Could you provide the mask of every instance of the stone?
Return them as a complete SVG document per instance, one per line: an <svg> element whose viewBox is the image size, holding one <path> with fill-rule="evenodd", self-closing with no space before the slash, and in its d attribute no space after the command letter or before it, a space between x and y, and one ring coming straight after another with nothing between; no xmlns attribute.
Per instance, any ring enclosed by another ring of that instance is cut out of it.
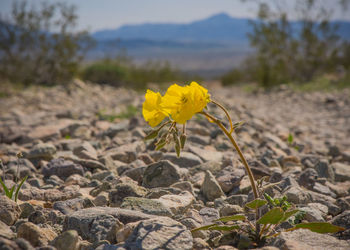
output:
<svg viewBox="0 0 350 250"><path fill-rule="evenodd" d="M340 213L341 212L341 208L336 205L336 199L333 198L327 195L325 195L311 191L309 191L308 190L307 195L311 197L311 201L314 203L320 203L326 206L327 206L328 210L329 213L334 216Z"/></svg>
<svg viewBox="0 0 350 250"><path fill-rule="evenodd" d="M56 175L62 179L64 180L68 178L70 176L74 174L84 175L84 170L82 166L74 163L72 161L66 160L62 158L57 158L59 159L54 159L49 162L42 170L42 174L46 177L48 177L52 175Z"/></svg>
<svg viewBox="0 0 350 250"><path fill-rule="evenodd" d="M140 211L144 213L149 214L163 216L173 216L173 214L171 210L165 206L164 205L163 203L158 200L154 199L150 199L137 197L126 197L120 207L123 208L133 210Z"/></svg>
<svg viewBox="0 0 350 250"><path fill-rule="evenodd" d="M14 239L16 236L16 234L12 231L8 225L1 221L0 222L0 237L3 237L9 239ZM0 248L1 250L1 246L0 244Z"/></svg>
<svg viewBox="0 0 350 250"><path fill-rule="evenodd" d="M314 167L319 177L323 178L327 178L329 181L334 182L335 178L334 170L333 169L330 164L329 164L327 160L320 160Z"/></svg>
<svg viewBox="0 0 350 250"><path fill-rule="evenodd" d="M101 216L108 215L112 216L120 221L125 224L132 222L135 222L141 220L149 219L154 217L153 215L149 215L141 212L126 209L107 207L93 207L91 208L87 208L79 210L67 215L63 224L63 231L70 230L76 230L81 237L86 240L90 239L90 241L94 237L91 233L91 228L94 221L97 217Z"/></svg>
<svg viewBox="0 0 350 250"><path fill-rule="evenodd" d="M178 182L171 185L171 187L177 188L181 190L190 192L193 196L195 196L193 186L189 181L181 181L183 182Z"/></svg>
<svg viewBox="0 0 350 250"><path fill-rule="evenodd" d="M203 161L207 162L208 161L212 161L221 162L224 156L224 155L222 152L214 150L216 149L209 146L208 146L203 149L199 147L193 146L189 146L189 150L196 155L200 157Z"/></svg>
<svg viewBox="0 0 350 250"><path fill-rule="evenodd" d="M87 187L91 181L86 178L78 174L73 174L66 179L64 184L67 185L79 185L81 187Z"/></svg>
<svg viewBox="0 0 350 250"><path fill-rule="evenodd" d="M349 229L350 227L350 211L348 210L349 211L344 211L344 212L334 217L331 222L332 224Z"/></svg>
<svg viewBox="0 0 350 250"><path fill-rule="evenodd" d="M199 214L201 217L204 225L212 224L214 220L215 220L219 219L220 215L218 210L214 208L210 208L207 207L203 208L199 211Z"/></svg>
<svg viewBox="0 0 350 250"><path fill-rule="evenodd" d="M277 247L281 249L289 249L291 250L304 249L316 250L321 249L335 249L344 250L349 249L350 245L346 241L340 240L336 238L329 235L312 232L308 230L297 230L290 232L283 232L277 237L272 241L271 245Z"/></svg>
<svg viewBox="0 0 350 250"><path fill-rule="evenodd" d="M239 186L240 184L241 179L245 176L245 172L243 169L235 168L231 166L228 166L219 172L216 178L217 181L222 189L225 193L229 192L235 187Z"/></svg>
<svg viewBox="0 0 350 250"><path fill-rule="evenodd" d="M216 174L220 172L222 164L221 162L217 161L210 160L200 164L200 165L195 166L189 171L192 173L200 173L200 171L204 171L208 170L214 174L216 175Z"/></svg>
<svg viewBox="0 0 350 250"><path fill-rule="evenodd" d="M115 189L112 189L109 193L109 198L110 206L115 207L117 207L121 205L125 197L143 197L146 195L147 191L146 189L135 184L131 183L120 183L115 186Z"/></svg>
<svg viewBox="0 0 350 250"><path fill-rule="evenodd" d="M38 143L40 144L36 144L29 152L26 156L26 158L31 159L36 159L49 160L53 159L55 152L56 154L56 149L54 145L51 143Z"/></svg>
<svg viewBox="0 0 350 250"><path fill-rule="evenodd" d="M26 141L31 141L38 140L47 141L51 139L55 139L60 137L61 136L58 127L54 125L46 125L42 126L38 126L33 129L31 129L29 133L26 136Z"/></svg>
<svg viewBox="0 0 350 250"><path fill-rule="evenodd" d="M162 159L167 160L168 160L173 163L182 168L190 168L200 164L203 162L200 158L192 153L188 152L181 152L181 157L177 157L177 154L175 153L168 153L164 154Z"/></svg>
<svg viewBox="0 0 350 250"><path fill-rule="evenodd" d="M48 201L52 202L70 199L75 198L82 195L78 193L79 189L79 186L67 186L61 191L57 189L48 189L46 190L40 189L33 187L29 189L24 189L19 192L19 194L18 198L23 201L34 200Z"/></svg>
<svg viewBox="0 0 350 250"><path fill-rule="evenodd" d="M126 144L125 144L117 148L114 148L103 153L107 155L111 156L113 160L117 160L126 163L130 163L136 160L137 158L137 153L145 151L145 142L139 140L132 143Z"/></svg>
<svg viewBox="0 0 350 250"><path fill-rule="evenodd" d="M116 236L116 242L125 242L126 240L131 234L135 228L139 223L140 222L132 222L134 223L129 223L123 226L117 231Z"/></svg>
<svg viewBox="0 0 350 250"><path fill-rule="evenodd" d="M10 226L14 224L18 219L20 215L21 211L19 205L18 207L17 203L11 200L6 196L5 195L1 195L0 198L0 221L1 221Z"/></svg>
<svg viewBox="0 0 350 250"><path fill-rule="evenodd" d="M195 174L190 176L190 180L194 187L199 188L202 186L205 178L205 172L198 172Z"/></svg>
<svg viewBox="0 0 350 250"><path fill-rule="evenodd" d="M325 221L322 216L322 213L318 210L314 208L310 207L303 207L299 210L306 212L304 219L308 221L309 222L321 222Z"/></svg>
<svg viewBox="0 0 350 250"><path fill-rule="evenodd" d="M68 214L78 210L81 209L85 208L94 207L94 205L90 199L88 198L79 198L81 197L73 199L62 201L58 201L53 204L53 209L54 209L58 210L64 214Z"/></svg>
<svg viewBox="0 0 350 250"><path fill-rule="evenodd" d="M127 131L129 127L129 123L126 119L125 121L122 121L116 124L111 125L107 131L105 133L108 137L112 138L120 132L125 131Z"/></svg>
<svg viewBox="0 0 350 250"><path fill-rule="evenodd" d="M226 198L225 201L230 204L234 205L238 205L238 206L242 207L246 204L248 199L248 195L242 194L238 194L236 195L232 195Z"/></svg>
<svg viewBox="0 0 350 250"><path fill-rule="evenodd" d="M188 142L192 142L200 145L208 145L210 144L210 140L211 140L210 136L196 135L190 135L192 134L188 135L187 140Z"/></svg>
<svg viewBox="0 0 350 250"><path fill-rule="evenodd" d="M0 249L5 250L35 250L35 248L33 248L29 242L22 238L14 240L10 240L0 236Z"/></svg>
<svg viewBox="0 0 350 250"><path fill-rule="evenodd" d="M160 187L167 187L171 185L176 182L179 182L181 179L181 173L180 168L176 165L167 160L164 160L148 165L144 173L142 185L145 187L149 188Z"/></svg>
<svg viewBox="0 0 350 250"><path fill-rule="evenodd" d="M97 160L97 152L95 149L89 142L85 141L82 144L77 147L73 149L73 154L80 158L84 159L93 160Z"/></svg>
<svg viewBox="0 0 350 250"><path fill-rule="evenodd" d="M349 181L350 179L350 165L344 164L345 163L336 162L331 164L334 170L335 176L335 181L338 182L342 182Z"/></svg>
<svg viewBox="0 0 350 250"><path fill-rule="evenodd" d="M74 250L78 249L79 236L76 230L69 230L64 232L63 233L56 237L52 243L53 246L56 247L57 250Z"/></svg>
<svg viewBox="0 0 350 250"><path fill-rule="evenodd" d="M209 201L213 201L217 198L219 198L225 196L219 184L215 178L210 171L207 170L206 173L204 181L201 188L201 191L206 199Z"/></svg>
<svg viewBox="0 0 350 250"><path fill-rule="evenodd" d="M222 206L220 210L220 215L223 216L227 216L236 214L241 213L245 212L244 211L242 207L241 209L241 207L237 205L225 204L224 206L223 204L223 208Z"/></svg>
<svg viewBox="0 0 350 250"><path fill-rule="evenodd" d="M296 204L306 204L312 201L312 198L310 194L300 187L296 186L292 186L284 192L284 195L286 195L288 201L293 203Z"/></svg>
<svg viewBox="0 0 350 250"><path fill-rule="evenodd" d="M329 187L321 184L317 182L316 182L313 187L312 190L319 193L330 196L334 198L336 198L336 194L331 191Z"/></svg>
<svg viewBox="0 0 350 250"><path fill-rule="evenodd" d="M188 250L192 249L193 243L193 239L190 231L186 229L186 227L180 223L170 218L164 217L160 217L158 218L141 221L138 225L133 231L131 235L126 239L125 245L130 249L170 249L168 250L188 249Z"/></svg>
<svg viewBox="0 0 350 250"><path fill-rule="evenodd" d="M117 219L115 219L115 222L110 229L107 235L106 241L107 239L110 243L115 244L117 241L117 233L122 229L124 225Z"/></svg>
<svg viewBox="0 0 350 250"><path fill-rule="evenodd" d="M193 241L193 250L210 250L212 249L209 245L204 239L198 238L194 238Z"/></svg>
<svg viewBox="0 0 350 250"><path fill-rule="evenodd" d="M97 216L96 216L93 220L89 226L90 229L87 236L87 240L91 241L92 242L97 242L102 240L106 240L109 236L109 233L112 227L116 224L117 220L114 216L107 214L101 214Z"/></svg>
<svg viewBox="0 0 350 250"><path fill-rule="evenodd" d="M107 206L109 203L109 194L106 192L102 192L94 198L93 203L97 206Z"/></svg>
<svg viewBox="0 0 350 250"><path fill-rule="evenodd" d="M17 235L18 238L23 238L27 240L35 247L39 247L48 245L48 243L52 241L57 235L57 234L50 229L48 228L41 228L34 224L30 222L26 222L21 224L18 228Z"/></svg>
<svg viewBox="0 0 350 250"><path fill-rule="evenodd" d="M318 177L317 171L315 169L311 168L306 168L300 175L299 180L299 184L304 187L308 189L312 189L315 184L316 181Z"/></svg>
<svg viewBox="0 0 350 250"><path fill-rule="evenodd" d="M174 214L181 214L185 212L192 204L195 200L195 199L192 194L187 191L185 191L177 195L173 194L169 194L161 196L158 200L159 201Z"/></svg>

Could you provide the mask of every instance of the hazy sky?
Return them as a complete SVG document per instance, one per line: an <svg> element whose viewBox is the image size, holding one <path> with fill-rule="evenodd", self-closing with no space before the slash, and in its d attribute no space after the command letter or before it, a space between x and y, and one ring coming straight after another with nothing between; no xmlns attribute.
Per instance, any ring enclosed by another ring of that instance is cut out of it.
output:
<svg viewBox="0 0 350 250"><path fill-rule="evenodd" d="M202 19L215 14L224 12L234 17L255 17L254 7L250 4L244 4L239 0L65 0L64 2L78 6L79 24L79 28L87 28L91 31L95 31L100 29L115 28L125 24L136 24L148 22L157 23L163 22L172 23L187 23L196 20ZM0 0L0 13L8 13L14 0ZM335 13L335 19L350 19L350 11L347 14ZM26 0L30 3L37 3L41 0ZM326 0L330 5L334 4L334 0ZM53 2L58 2L58 0L47 0Z"/></svg>

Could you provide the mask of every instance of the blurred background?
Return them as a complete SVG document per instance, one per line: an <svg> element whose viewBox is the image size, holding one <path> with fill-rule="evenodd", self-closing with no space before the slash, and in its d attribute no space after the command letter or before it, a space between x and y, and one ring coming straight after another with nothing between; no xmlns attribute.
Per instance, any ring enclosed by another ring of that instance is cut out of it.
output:
<svg viewBox="0 0 350 250"><path fill-rule="evenodd" d="M146 1L126 0L83 0L22 1L0 0L0 85L10 84L19 86L68 84L72 79L77 78L94 83L143 89L150 83L159 84L173 82L184 82L194 80L213 82L220 82L224 85L239 84L251 84L265 88L288 84L301 88L342 88L350 86L350 13L348 0L193 0L189 1L151 0Z"/></svg>

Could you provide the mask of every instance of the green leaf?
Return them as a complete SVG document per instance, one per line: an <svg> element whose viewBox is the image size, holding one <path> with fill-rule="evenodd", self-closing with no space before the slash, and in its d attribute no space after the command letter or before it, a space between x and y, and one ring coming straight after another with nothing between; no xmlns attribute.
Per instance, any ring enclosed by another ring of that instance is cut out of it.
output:
<svg viewBox="0 0 350 250"><path fill-rule="evenodd" d="M17 189L15 193L15 202L17 202L18 194L23 184L26 180L28 177L29 176L25 176L22 180L17 188Z"/></svg>
<svg viewBox="0 0 350 250"><path fill-rule="evenodd" d="M159 132L158 128L157 130L154 130L147 134L145 138L143 139L148 140L156 138Z"/></svg>
<svg viewBox="0 0 350 250"><path fill-rule="evenodd" d="M228 216L222 217L214 221L216 222L221 221L221 222L236 221L242 221L246 220L246 217L243 215L231 215L233 216Z"/></svg>
<svg viewBox="0 0 350 250"><path fill-rule="evenodd" d="M256 209L266 204L268 202L265 200L260 199L256 199L246 204L247 207L252 209Z"/></svg>
<svg viewBox="0 0 350 250"><path fill-rule="evenodd" d="M298 224L293 228L296 229L308 229L313 232L320 233L337 233L337 232L345 230L346 229L326 222L312 222L310 223L302 223Z"/></svg>
<svg viewBox="0 0 350 250"><path fill-rule="evenodd" d="M283 219L284 215L284 213L282 209L278 207L274 208L273 208L262 216L257 222L260 224L277 224Z"/></svg>
<svg viewBox="0 0 350 250"><path fill-rule="evenodd" d="M264 196L267 201L273 206L275 206L275 202L274 202L273 198L266 193L264 193Z"/></svg>
<svg viewBox="0 0 350 250"><path fill-rule="evenodd" d="M182 150L184 148L187 137L186 134L181 134L180 138L181 148Z"/></svg>
<svg viewBox="0 0 350 250"><path fill-rule="evenodd" d="M298 212L300 211L298 209L294 209L296 210L293 210L285 212L283 218L282 217L281 222L283 222L287 220L292 216Z"/></svg>
<svg viewBox="0 0 350 250"><path fill-rule="evenodd" d="M239 121L241 122L237 122L233 124L233 128L234 130L241 126L246 122L243 121Z"/></svg>
<svg viewBox="0 0 350 250"><path fill-rule="evenodd" d="M10 198L9 193L9 191L4 182L3 183L1 176L0 178L0 182L4 191L6 196Z"/></svg>
<svg viewBox="0 0 350 250"><path fill-rule="evenodd" d="M180 156L181 150L180 145L176 143L175 145L175 149L178 159Z"/></svg>
<svg viewBox="0 0 350 250"><path fill-rule="evenodd" d="M226 231L230 231L241 228L237 225L227 226L229 225L225 226L227 225L215 225L217 226L213 226L208 229L209 230L215 230Z"/></svg>
<svg viewBox="0 0 350 250"><path fill-rule="evenodd" d="M191 230L192 233L198 231L203 230L207 230L212 227L215 226L217 226L217 224L212 224L208 225L197 228Z"/></svg>
<svg viewBox="0 0 350 250"><path fill-rule="evenodd" d="M13 186L10 191L9 194L9 198L12 199L14 190L15 190L16 185L13 185Z"/></svg>
<svg viewBox="0 0 350 250"><path fill-rule="evenodd" d="M292 144L294 140L294 138L292 134L291 133L288 135L288 139L287 140L289 144Z"/></svg>
<svg viewBox="0 0 350 250"><path fill-rule="evenodd" d="M158 144L157 145L155 149L155 150L159 150L163 148L166 144L166 141L163 142Z"/></svg>

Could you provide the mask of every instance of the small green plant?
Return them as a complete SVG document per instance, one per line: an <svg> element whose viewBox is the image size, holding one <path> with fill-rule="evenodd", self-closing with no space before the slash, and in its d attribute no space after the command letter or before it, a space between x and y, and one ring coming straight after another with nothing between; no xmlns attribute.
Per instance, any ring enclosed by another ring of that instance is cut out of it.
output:
<svg viewBox="0 0 350 250"><path fill-rule="evenodd" d="M19 184L16 182L18 182L17 177L18 179L19 165L19 161L23 154L19 153L17 155L17 171L15 179L15 184L10 188L6 186L5 181L5 177L3 181L1 177L0 178L0 183L6 196L11 199L14 199L16 203L17 201L19 192L22 186L26 180L28 176L26 176L21 180ZM0 160L0 165L4 174L4 166L1 159Z"/></svg>
<svg viewBox="0 0 350 250"><path fill-rule="evenodd" d="M102 110L98 111L97 115L99 119L104 120L108 120L106 121L112 122L116 119L128 119L133 117L139 112L138 108L133 105L128 105L124 111L118 114L113 113L111 114L106 113L106 110Z"/></svg>
<svg viewBox="0 0 350 250"><path fill-rule="evenodd" d="M126 110L117 115L116 114L116 118L124 119L128 119L135 116L139 111L139 109L133 105L128 105L126 108Z"/></svg>
<svg viewBox="0 0 350 250"><path fill-rule="evenodd" d="M325 222L300 223L303 213L287 200L286 196L273 198L264 191L280 183L268 183L265 178L256 181L250 168L241 150L235 140L232 133L244 123L240 122L234 124L227 110L220 104L212 99L207 90L195 82L190 83L192 84L183 87L176 84L170 86L164 96L158 93L148 90L145 96L145 101L143 105L143 115L145 119L152 127L156 127L147 135L145 139L152 139L159 138L155 143L156 150L163 148L166 144L173 143L178 157L180 157L180 153L184 146L186 139L186 122L196 114L202 115L221 129L228 138L237 152L245 168L248 175L254 196L254 200L246 204L246 212L243 214L237 214L219 218L212 224L197 228L191 231L194 232L201 230L218 230L227 233L233 233L240 234L243 238L249 240L242 243L247 247L256 247L264 245L267 239L271 237L275 237L281 233L301 229L308 229L314 232L321 233L335 233L345 229ZM211 103L219 107L225 114L228 120L229 128L227 129L220 120L208 112L207 103ZM285 230L279 227L280 224L290 220L292 227ZM255 213L255 219L248 219L251 213ZM177 124L182 124L182 132L177 128ZM293 142L293 137L290 137L288 141ZM261 214L264 208L265 213Z"/></svg>
<svg viewBox="0 0 350 250"><path fill-rule="evenodd" d="M289 133L287 140L288 144L291 145L293 144L294 139L293 134Z"/></svg>

